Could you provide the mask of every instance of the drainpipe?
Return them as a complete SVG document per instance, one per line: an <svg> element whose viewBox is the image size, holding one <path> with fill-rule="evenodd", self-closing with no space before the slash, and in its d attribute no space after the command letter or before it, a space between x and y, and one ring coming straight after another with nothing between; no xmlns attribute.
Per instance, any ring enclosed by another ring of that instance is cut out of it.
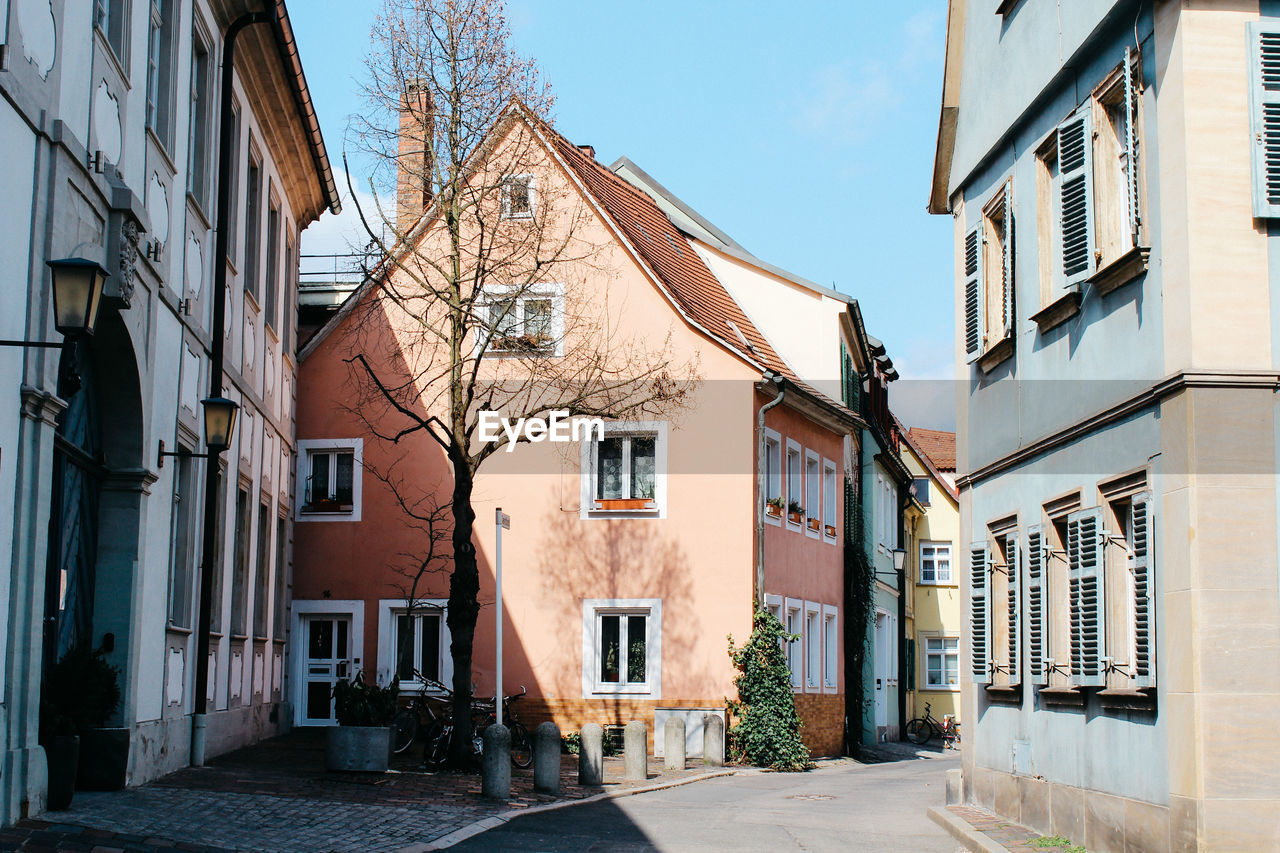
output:
<svg viewBox="0 0 1280 853"><path fill-rule="evenodd" d="M756 608L763 608L765 604L764 549L766 469L765 414L783 401L785 394L784 378L779 374L768 372L763 375L763 380L774 384L778 390L777 397L760 407L757 416L757 469L756 568Z"/></svg>
<svg viewBox="0 0 1280 853"><path fill-rule="evenodd" d="M229 25L224 37L221 75L217 209L215 232L212 336L209 397L222 397L224 364L226 270L230 193L232 105L234 50L237 38L242 30L253 24L269 22L272 17L263 11L242 15ZM196 666L190 751L191 766L203 766L205 759L207 723L208 669L211 620L211 599L215 567L214 559L217 548L217 504L220 454L210 452L207 457L196 657Z"/></svg>
<svg viewBox="0 0 1280 853"><path fill-rule="evenodd" d="M907 690L906 677L906 653L907 645L904 633L906 624L906 602L907 590L905 578L911 552L907 550L907 559L903 561L903 568L896 571L898 590L897 614L899 635L897 639L898 653L898 699L899 739L904 736L907 719L906 704ZM905 521L905 510L909 499L909 487L901 490L897 521L899 542L905 550L907 543Z"/></svg>

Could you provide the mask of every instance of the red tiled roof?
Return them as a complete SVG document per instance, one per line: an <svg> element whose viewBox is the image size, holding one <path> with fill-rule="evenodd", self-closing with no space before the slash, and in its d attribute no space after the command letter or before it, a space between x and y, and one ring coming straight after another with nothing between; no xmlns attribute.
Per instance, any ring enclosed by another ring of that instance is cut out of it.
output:
<svg viewBox="0 0 1280 853"><path fill-rule="evenodd" d="M908 434L916 446L924 453L939 471L955 472L956 468L956 434L952 432L913 427L908 430Z"/></svg>

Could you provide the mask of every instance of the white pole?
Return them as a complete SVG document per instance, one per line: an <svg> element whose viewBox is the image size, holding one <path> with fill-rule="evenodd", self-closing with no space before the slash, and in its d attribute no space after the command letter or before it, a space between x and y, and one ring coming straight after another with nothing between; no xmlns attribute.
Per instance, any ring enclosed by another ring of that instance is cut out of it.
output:
<svg viewBox="0 0 1280 853"><path fill-rule="evenodd" d="M502 725L503 721L502 693L503 671L502 578L502 542L503 514L500 506L496 511L496 609L496 694L495 699L496 719L497 725Z"/></svg>

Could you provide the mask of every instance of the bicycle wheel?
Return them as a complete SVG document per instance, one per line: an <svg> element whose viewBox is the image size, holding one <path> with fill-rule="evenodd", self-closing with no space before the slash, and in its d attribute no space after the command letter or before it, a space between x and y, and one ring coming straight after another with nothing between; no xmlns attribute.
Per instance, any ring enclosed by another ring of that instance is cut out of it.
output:
<svg viewBox="0 0 1280 853"><path fill-rule="evenodd" d="M424 736L424 747L423 760L425 765L432 769L438 769L446 765L452 730L452 725L443 719L436 719L428 726Z"/></svg>
<svg viewBox="0 0 1280 853"><path fill-rule="evenodd" d="M928 742L933 736L933 730L931 725L923 718L916 718L908 722L905 731L906 736L909 741L918 745L922 745Z"/></svg>
<svg viewBox="0 0 1280 853"><path fill-rule="evenodd" d="M533 762L533 746L529 732L520 722L512 720L509 729L511 737L511 757L513 765L519 768L529 768Z"/></svg>
<svg viewBox="0 0 1280 853"><path fill-rule="evenodd" d="M394 733L393 752L398 754L407 750L417 735L420 723L417 712L411 708L406 708L399 711L393 719L392 726Z"/></svg>

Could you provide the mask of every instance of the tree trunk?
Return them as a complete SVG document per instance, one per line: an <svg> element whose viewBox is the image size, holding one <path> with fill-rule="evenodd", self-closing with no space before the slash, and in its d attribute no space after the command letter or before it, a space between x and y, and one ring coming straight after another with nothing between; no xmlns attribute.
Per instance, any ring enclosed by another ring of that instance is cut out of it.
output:
<svg viewBox="0 0 1280 853"><path fill-rule="evenodd" d="M472 761L472 672L474 637L479 609L478 601L479 581L476 551L472 539L475 515L471 505L473 485L472 475L467 459L455 460L452 511L454 519L452 534L454 565L450 580L447 621L451 634L451 654L454 666L453 679L453 707L454 735L449 748L448 765L455 769L466 769Z"/></svg>

